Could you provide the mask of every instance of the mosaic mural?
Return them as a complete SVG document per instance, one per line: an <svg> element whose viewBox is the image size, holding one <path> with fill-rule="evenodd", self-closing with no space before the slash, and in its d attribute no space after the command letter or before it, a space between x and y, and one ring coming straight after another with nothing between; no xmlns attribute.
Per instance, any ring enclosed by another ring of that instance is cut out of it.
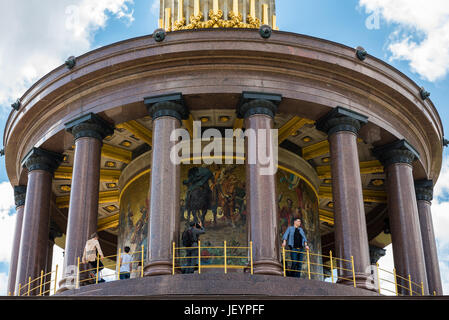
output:
<svg viewBox="0 0 449 320"><path fill-rule="evenodd" d="M292 226L295 218L299 217L302 221L302 226L309 241L309 246L312 252L321 252L321 238L319 226L319 215L318 200L316 195L310 186L306 182L295 175L279 170L277 186L278 194L278 204L280 220L280 236L282 237L288 226Z"/></svg>
<svg viewBox="0 0 449 320"><path fill-rule="evenodd" d="M144 247L144 259L146 258L147 238L148 232L149 206L147 197L149 188L150 172L140 177L127 187L122 196L120 203L119 234L118 239L119 247L123 250L125 246L130 246L131 252L135 253L133 256L133 261L140 261L141 257L140 253L142 244Z"/></svg>
<svg viewBox="0 0 449 320"><path fill-rule="evenodd" d="M179 218L180 222L180 240L184 230L188 227L190 222L202 221L206 231L200 238L202 246L207 247L222 246L225 240L228 247L248 247L245 171L245 165L218 165L214 164L209 166L187 165L181 165L181 189ZM316 194L308 184L295 175L279 170L277 176L277 180L280 239L289 225L293 225L293 218L298 217L302 218L304 230L308 239L311 252L321 253L321 237L319 229L319 221L318 200ZM148 227L148 202L147 198L150 178L149 172L136 180L128 186L121 198L119 243L121 247L130 246L132 251L139 251L142 245L146 246ZM202 256L223 256L223 249L215 248L205 249L201 251ZM223 264L223 258L206 258L201 260L203 265L216 265ZM248 260L237 259L228 259L228 264L239 265L246 265ZM236 249L231 249L226 253L230 256L246 256L243 252ZM320 267L315 266L311 269L319 272ZM312 258L315 263L322 263L318 259ZM303 265L305 271L307 266Z"/></svg>
<svg viewBox="0 0 449 320"><path fill-rule="evenodd" d="M306 182L295 175L279 169L277 177L278 203L280 222L280 236L281 240L288 226L293 226L293 220L298 217L301 218L303 228L307 238L311 253L321 254L321 237L319 225L319 213L318 200L317 196L311 187ZM311 263L311 278L322 280L322 276L317 274L322 274L322 258L312 254L309 258ZM308 277L308 269L306 261L306 256L304 254L301 277L305 278ZM287 252L286 260L290 259L289 253ZM287 270L289 267L287 262L287 264Z"/></svg>
<svg viewBox="0 0 449 320"><path fill-rule="evenodd" d="M181 184L180 229L181 233L187 228L190 222L202 221L206 233L200 236L201 245L206 247L223 246L225 240L229 247L248 247L246 216L245 165L214 165L207 166L183 165L181 169ZM224 256L223 249L213 248L201 250L202 256ZM223 258L205 258L200 262L204 265L215 265L224 263ZM248 261L244 259L228 259L228 263L234 265L246 265ZM240 249L230 249L226 253L231 256L246 256Z"/></svg>

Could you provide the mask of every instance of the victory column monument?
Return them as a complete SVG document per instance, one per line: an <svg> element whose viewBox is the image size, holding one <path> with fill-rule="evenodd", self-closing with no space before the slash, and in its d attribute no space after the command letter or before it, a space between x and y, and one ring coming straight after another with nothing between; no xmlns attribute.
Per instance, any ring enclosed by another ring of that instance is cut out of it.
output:
<svg viewBox="0 0 449 320"><path fill-rule="evenodd" d="M205 295L316 296L439 295L443 294L431 214L432 193L441 170L444 135L441 120L425 89L388 64L370 55L366 50L290 32L278 31L274 0L161 0L159 28L151 35L118 42L72 58L39 80L14 104L4 131L5 160L8 177L15 190L17 217L8 288L10 295L186 296ZM282 246L284 232L294 225L295 218L300 218L309 249L303 248L302 261L295 261L291 248ZM105 259L96 260L92 271L81 261L86 241L97 231ZM193 247L184 248L183 234L192 222L201 223L205 231ZM395 270L382 270L376 263L389 244L393 244ZM131 248L131 280L119 280L125 246ZM64 249L64 265L51 270L54 244ZM181 162L174 162L172 150L183 145ZM274 164L275 174L263 174L266 164ZM255 153L267 160L265 164L250 161ZM243 148L238 149L238 134L246 136ZM394 284L389 289L384 286L388 278ZM114 275L102 283L108 271ZM265 143L258 143L262 132Z"/></svg>

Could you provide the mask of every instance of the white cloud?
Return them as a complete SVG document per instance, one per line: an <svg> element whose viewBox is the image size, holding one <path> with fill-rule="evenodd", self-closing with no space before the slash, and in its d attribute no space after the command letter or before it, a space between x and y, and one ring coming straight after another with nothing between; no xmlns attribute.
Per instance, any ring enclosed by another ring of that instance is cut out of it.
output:
<svg viewBox="0 0 449 320"><path fill-rule="evenodd" d="M9 182L0 183L0 254L0 263L9 264L11 253L12 242L14 234L15 226L16 215L9 215L15 206L13 189ZM7 285L8 275L5 273L0 273L0 295L7 295Z"/></svg>
<svg viewBox="0 0 449 320"><path fill-rule="evenodd" d="M67 57L73 55L79 55L91 49L95 32L106 26L109 16L122 20L129 24L133 22L132 0L38 0L16 1L10 0L8 1L0 1L0 60L0 105L7 104L9 109L9 104L19 98L33 82L64 62Z"/></svg>
<svg viewBox="0 0 449 320"><path fill-rule="evenodd" d="M440 265L440 270L443 286L443 291L445 294L449 294L449 219L448 211L449 213L449 156L446 154L444 158L441 173L434 190L434 199L432 202L432 213L435 235L437 243L437 248Z"/></svg>
<svg viewBox="0 0 449 320"><path fill-rule="evenodd" d="M0 296L4 296L8 295L7 290L8 290L7 287L8 275L5 273L0 273Z"/></svg>
<svg viewBox="0 0 449 320"><path fill-rule="evenodd" d="M151 7L151 13L156 16L159 16L160 12L160 1L158 0L153 0Z"/></svg>
<svg viewBox="0 0 449 320"><path fill-rule="evenodd" d="M12 188L9 182L4 182L0 184L0 243L3 245L0 245L0 262L9 262L10 258L11 249L11 245L8 245L12 242L15 226L16 215L11 216L10 214L11 210L15 208L14 197L14 193Z"/></svg>
<svg viewBox="0 0 449 320"><path fill-rule="evenodd" d="M395 31L391 36L388 48L392 54L391 59L408 61L412 71L418 74L424 79L432 82L443 79L449 73L449 1L445 0L429 0L425 2L421 0L359 0L359 5L365 8L366 12L370 14L374 12L378 13L386 22L395 25Z"/></svg>
<svg viewBox="0 0 449 320"><path fill-rule="evenodd" d="M105 28L110 17L123 21L128 25L134 21L132 6L134 0L29 0L25 1L3 0L0 5L0 105L7 108L0 109L2 116L10 112L9 104L24 94L31 84L56 67L62 64L68 56L82 54L91 49L95 34L100 28ZM8 215L14 207L13 190L9 182L0 183L0 262L9 263L16 217ZM0 276L0 295L6 294L7 276L4 272ZM60 261L60 252L55 250L57 256L56 261Z"/></svg>
<svg viewBox="0 0 449 320"><path fill-rule="evenodd" d="M440 258L440 272L442 280L443 287L443 291L445 295L448 295L449 293L449 258L448 260L447 255L444 257L443 258L440 254L439 260Z"/></svg>

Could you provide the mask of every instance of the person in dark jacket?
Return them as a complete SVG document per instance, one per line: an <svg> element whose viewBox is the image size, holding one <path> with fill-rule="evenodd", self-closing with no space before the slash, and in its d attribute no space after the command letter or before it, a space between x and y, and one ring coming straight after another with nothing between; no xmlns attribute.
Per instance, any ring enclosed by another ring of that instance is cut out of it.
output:
<svg viewBox="0 0 449 320"><path fill-rule="evenodd" d="M184 243L184 246L188 247L192 247L192 249L186 249L186 265L191 267L184 269L184 273L194 273L194 267L198 265L198 243L200 235L205 233L205 230L200 220L199 223L193 223L195 222L190 223L190 226L187 232L191 231L191 240L189 244Z"/></svg>
<svg viewBox="0 0 449 320"><path fill-rule="evenodd" d="M304 249L309 250L308 241L304 231L301 225L301 219L297 217L294 221L294 225L287 228L286 232L284 233L282 246L285 248L287 245L291 251L291 256L292 264L291 269L293 270L292 275L299 278L301 276L302 264Z"/></svg>

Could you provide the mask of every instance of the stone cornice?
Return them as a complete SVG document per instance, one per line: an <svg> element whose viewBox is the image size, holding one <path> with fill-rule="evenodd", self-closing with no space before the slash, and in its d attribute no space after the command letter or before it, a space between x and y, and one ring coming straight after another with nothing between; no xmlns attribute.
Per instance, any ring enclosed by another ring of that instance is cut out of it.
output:
<svg viewBox="0 0 449 320"><path fill-rule="evenodd" d="M97 113L106 112L112 121L119 123L136 119L128 111L145 109L141 102L143 96L169 92L176 88L183 88L183 94L192 101L198 101L206 95L218 93L227 100L221 102L219 107L236 105L234 98L244 90L259 90L266 85L284 96L283 107L288 113L316 120L315 114L325 114L325 106L348 105L370 117L370 125L375 125L399 138L405 138L413 143L422 156L420 163L422 173L436 181L440 172L442 147L438 142L442 140L443 132L441 120L431 100L422 100L419 94L420 86L396 69L370 55L362 62L355 57L353 48L329 41L292 33L274 31L268 42L260 37L257 30L217 30L209 30L174 32L168 35L162 46L149 36L130 39L103 47L78 57L76 68L71 71L64 65L50 72L31 87L21 98L24 106L18 111L12 111L5 127L4 142L6 155L5 159L8 176L14 185L23 179L19 161L32 146L40 146L49 139L58 140L49 142L61 151L64 147L60 134L64 129L64 123L80 116L82 109ZM205 76L223 74L225 78L215 85Z"/></svg>

